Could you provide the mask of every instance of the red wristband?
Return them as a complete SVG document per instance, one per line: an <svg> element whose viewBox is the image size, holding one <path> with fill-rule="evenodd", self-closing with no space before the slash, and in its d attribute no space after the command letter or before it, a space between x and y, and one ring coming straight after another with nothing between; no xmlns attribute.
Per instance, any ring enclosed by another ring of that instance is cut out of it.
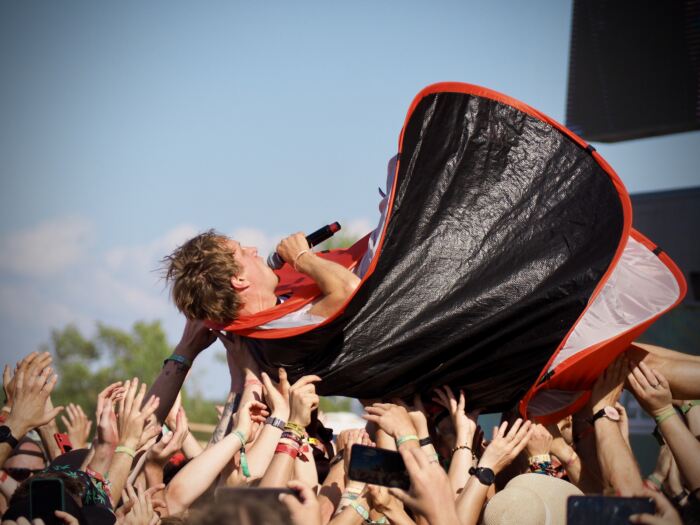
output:
<svg viewBox="0 0 700 525"><path fill-rule="evenodd" d="M293 446L282 443L278 443L278 444L275 450L275 454L280 453L287 454L294 459L299 455L299 449Z"/></svg>

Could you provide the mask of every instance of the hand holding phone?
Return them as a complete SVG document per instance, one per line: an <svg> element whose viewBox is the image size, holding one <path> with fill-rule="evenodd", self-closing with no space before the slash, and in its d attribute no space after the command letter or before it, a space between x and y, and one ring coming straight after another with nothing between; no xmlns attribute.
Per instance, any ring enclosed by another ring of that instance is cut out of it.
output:
<svg viewBox="0 0 700 525"><path fill-rule="evenodd" d="M389 450L356 444L352 446L350 463L348 475L349 479L377 485L400 488L407 491L410 487L410 478L401 455L397 452Z"/></svg>

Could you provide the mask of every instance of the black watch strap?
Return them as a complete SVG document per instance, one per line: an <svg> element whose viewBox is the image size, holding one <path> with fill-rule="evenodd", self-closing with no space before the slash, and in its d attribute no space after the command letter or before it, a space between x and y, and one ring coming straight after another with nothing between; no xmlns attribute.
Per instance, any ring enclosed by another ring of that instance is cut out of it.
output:
<svg viewBox="0 0 700 525"><path fill-rule="evenodd" d="M13 449L19 444L19 440L12 435L12 431L9 426L3 424L0 428L0 443L7 443Z"/></svg>
<svg viewBox="0 0 700 525"><path fill-rule="evenodd" d="M591 417L586 420L589 424L593 425L597 419L601 419L600 418L605 416L605 409L601 408Z"/></svg>
<svg viewBox="0 0 700 525"><path fill-rule="evenodd" d="M426 437L419 440L419 444L421 447L431 445L433 444L432 440L430 436Z"/></svg>
<svg viewBox="0 0 700 525"><path fill-rule="evenodd" d="M470 475L476 476L479 482L484 485L488 486L492 485L495 481L495 474L492 469L484 467L471 467L468 471Z"/></svg>

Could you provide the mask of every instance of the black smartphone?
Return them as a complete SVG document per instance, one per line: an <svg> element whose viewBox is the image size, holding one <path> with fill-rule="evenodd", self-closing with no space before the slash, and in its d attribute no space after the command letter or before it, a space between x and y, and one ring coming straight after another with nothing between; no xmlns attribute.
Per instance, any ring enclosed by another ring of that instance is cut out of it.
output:
<svg viewBox="0 0 700 525"><path fill-rule="evenodd" d="M570 496L567 501L567 525L589 525L593 523L604 523L608 525L629 525L629 515L647 513L652 515L656 512L654 501L648 498L630 497L582 496Z"/></svg>
<svg viewBox="0 0 700 525"><path fill-rule="evenodd" d="M46 525L59 525L63 523L61 519L57 518L53 512L57 510L65 511L64 488L63 480L59 478L30 479L30 520L41 518Z"/></svg>
<svg viewBox="0 0 700 525"><path fill-rule="evenodd" d="M237 503L247 498L253 498L264 501L272 505L279 504L279 496L282 494L289 494L297 497L297 492L291 489L277 488L235 487L220 487L215 490L215 499L216 503Z"/></svg>
<svg viewBox="0 0 700 525"><path fill-rule="evenodd" d="M353 445L351 452L350 465L348 475L350 479L383 486L400 488L406 490L410 488L410 478L400 454L395 451L361 445Z"/></svg>

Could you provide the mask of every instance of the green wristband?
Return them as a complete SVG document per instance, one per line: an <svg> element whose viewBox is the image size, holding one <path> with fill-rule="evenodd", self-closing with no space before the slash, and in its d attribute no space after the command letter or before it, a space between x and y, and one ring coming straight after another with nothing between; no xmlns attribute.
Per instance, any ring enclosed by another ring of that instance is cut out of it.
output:
<svg viewBox="0 0 700 525"><path fill-rule="evenodd" d="M177 363L190 369L193 364L191 360L181 355L176 354L172 354L163 361L164 366L168 361L173 361Z"/></svg>
<svg viewBox="0 0 700 525"><path fill-rule="evenodd" d="M681 414L685 415L694 407L700 405L700 400L691 400L686 403L683 404L680 408Z"/></svg>
<svg viewBox="0 0 700 525"><path fill-rule="evenodd" d="M675 408L672 408L672 407L658 415L654 417L655 421L656 421L657 425L677 414Z"/></svg>
<svg viewBox="0 0 700 525"><path fill-rule="evenodd" d="M239 430L235 430L231 433L239 439L241 443L240 456L241 470L244 477L249 478L251 474L250 473L247 457L245 451L245 447L246 441L244 436Z"/></svg>
<svg viewBox="0 0 700 525"><path fill-rule="evenodd" d="M136 451L132 448L125 446L120 445L115 448L115 454L118 453L123 453L130 456L132 458L134 458L136 454Z"/></svg>
<svg viewBox="0 0 700 525"><path fill-rule="evenodd" d="M397 448L403 444L409 441L419 441L419 440L418 436L414 435L406 435L404 436L398 437L396 440L396 444Z"/></svg>

